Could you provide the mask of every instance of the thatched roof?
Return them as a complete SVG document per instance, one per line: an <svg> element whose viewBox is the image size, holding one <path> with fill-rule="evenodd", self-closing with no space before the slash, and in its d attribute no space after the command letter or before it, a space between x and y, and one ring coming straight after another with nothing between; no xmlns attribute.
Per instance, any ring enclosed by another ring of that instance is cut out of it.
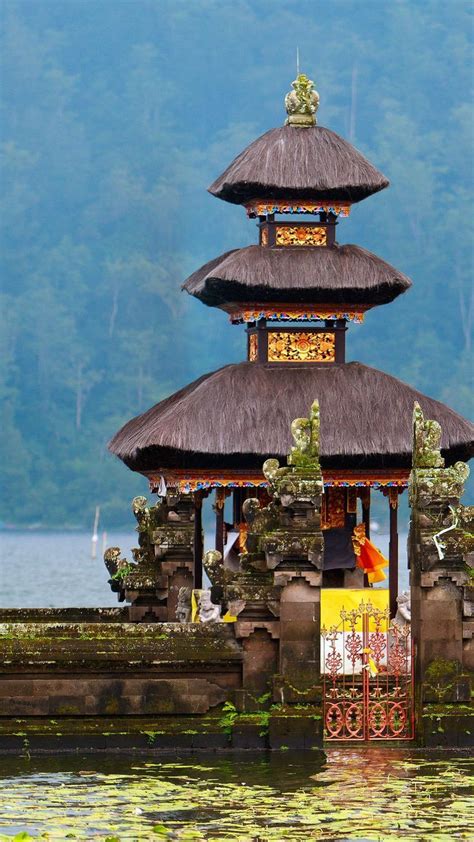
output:
<svg viewBox="0 0 474 842"><path fill-rule="evenodd" d="M237 204L242 204L254 199L270 199L334 201L357 202L388 186L389 182L362 154L337 134L324 127L299 128L294 126L285 126L268 131L248 146L209 188L210 193L224 200Z"/></svg>
<svg viewBox="0 0 474 842"><path fill-rule="evenodd" d="M319 398L321 412L321 453L323 466L335 468L411 467L413 404L418 400L426 418L438 420L443 428L442 447L449 461L468 458L474 453L474 426L446 406L420 393L394 377L356 362L344 364L270 365L245 362L226 366L197 380L127 423L111 440L108 448L133 469L141 471L156 470L167 467L202 468L252 468L260 470L263 459L271 455L284 458L291 445L290 423L295 417L306 416L311 402Z"/></svg>
<svg viewBox="0 0 474 842"><path fill-rule="evenodd" d="M411 281L402 273L372 253L355 245L348 244L329 247L281 248L277 249L255 245L227 252L208 262L190 276L183 285L183 289L209 306L221 306L231 302L263 302L354 304L358 303L383 304L391 301L411 286Z"/></svg>

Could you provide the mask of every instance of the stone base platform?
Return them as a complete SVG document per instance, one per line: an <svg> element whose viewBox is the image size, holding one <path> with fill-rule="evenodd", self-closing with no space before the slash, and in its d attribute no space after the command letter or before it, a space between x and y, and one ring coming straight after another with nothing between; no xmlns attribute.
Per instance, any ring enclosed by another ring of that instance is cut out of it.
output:
<svg viewBox="0 0 474 842"><path fill-rule="evenodd" d="M277 712L262 711L255 714L237 714L221 711L206 716L152 717L109 717L0 718L0 753L27 756L44 753L75 752L93 753L100 752L176 752L191 751L293 750L310 749L324 755L321 748L322 732L319 711L294 712L282 709Z"/></svg>

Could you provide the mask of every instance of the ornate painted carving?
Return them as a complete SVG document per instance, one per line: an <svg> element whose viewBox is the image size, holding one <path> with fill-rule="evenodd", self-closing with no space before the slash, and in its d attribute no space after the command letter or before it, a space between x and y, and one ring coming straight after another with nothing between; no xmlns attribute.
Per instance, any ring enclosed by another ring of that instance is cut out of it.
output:
<svg viewBox="0 0 474 842"><path fill-rule="evenodd" d="M298 332L278 332L268 331L268 362L335 362L335 333L310 332L306 333Z"/></svg>
<svg viewBox="0 0 474 842"><path fill-rule="evenodd" d="M325 227L300 225L295 226L281 225L277 225L275 232L275 242L276 246L286 247L291 246L327 246L327 230Z"/></svg>
<svg viewBox="0 0 474 842"><path fill-rule="evenodd" d="M313 308L309 306L281 305L277 308L264 305L254 305L232 313L228 316L233 324L256 322L263 318L270 321L309 321L342 320L351 321L358 323L362 323L364 319L364 311L360 311L331 308Z"/></svg>
<svg viewBox="0 0 474 842"><path fill-rule="evenodd" d="M324 494L321 515L321 526L323 530L333 528L343 528L345 525L346 499L346 492L344 488L327 488Z"/></svg>
<svg viewBox="0 0 474 842"><path fill-rule="evenodd" d="M254 334L249 334L249 343L248 347L249 351L249 361L256 361L258 353L258 339L257 334L253 333Z"/></svg>
<svg viewBox="0 0 474 842"><path fill-rule="evenodd" d="M213 471L203 469L194 471L182 471L175 469L169 473L162 471L158 474L149 474L150 491L155 492L159 485L161 477L165 474L167 483L176 487L181 493L186 495L198 491L222 487L229 488L248 488L263 489L269 486L265 476L234 470L228 470L217 473ZM372 471L334 471L325 473L324 482L326 487L349 488L356 488L369 486L373 488L390 488L404 490L408 485L408 472L400 469L392 469L386 472Z"/></svg>
<svg viewBox="0 0 474 842"><path fill-rule="evenodd" d="M286 125L293 125L301 127L310 127L316 125L316 113L319 106L319 94L314 88L314 82L305 74L298 74L297 78L292 82L292 86L293 90L286 95L285 100L285 106L288 116L285 122Z"/></svg>
<svg viewBox="0 0 474 842"><path fill-rule="evenodd" d="M351 205L347 203L333 204L335 203L307 202L300 202L274 201L258 200L246 205L247 214L251 217L260 217L279 213L282 214L306 214L331 213L336 216L345 217L349 217Z"/></svg>

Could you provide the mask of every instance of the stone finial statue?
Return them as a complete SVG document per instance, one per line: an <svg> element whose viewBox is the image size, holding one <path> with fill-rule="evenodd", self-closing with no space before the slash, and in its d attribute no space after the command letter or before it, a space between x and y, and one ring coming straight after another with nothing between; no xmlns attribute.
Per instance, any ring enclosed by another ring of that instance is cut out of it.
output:
<svg viewBox="0 0 474 842"><path fill-rule="evenodd" d="M123 579L128 572L133 568L125 558L121 557L122 553L120 547L110 547L105 550L104 555L104 562L110 577L108 582L111 587L112 592L119 594L121 599L123 599L122 590L123 592Z"/></svg>
<svg viewBox="0 0 474 842"><path fill-rule="evenodd" d="M231 581L235 574L229 569L225 569L222 554L217 550L210 550L205 553L203 560L203 567L209 579L213 586L223 587Z"/></svg>
<svg viewBox="0 0 474 842"><path fill-rule="evenodd" d="M220 610L220 606L212 603L211 598L211 594L209 590L203 590L199 598L198 609L200 623L215 623L222 622Z"/></svg>
<svg viewBox="0 0 474 842"><path fill-rule="evenodd" d="M242 512L248 527L248 533L264 533L276 528L278 524L278 514L275 504L271 503L267 506L262 508L257 498L247 498L242 505Z"/></svg>
<svg viewBox="0 0 474 842"><path fill-rule="evenodd" d="M137 531L144 532L148 528L150 520L150 510L147 505L147 498L143 496L138 496L132 499L131 507L138 524Z"/></svg>
<svg viewBox="0 0 474 842"><path fill-rule="evenodd" d="M319 404L317 400L312 403L309 418L298 418L293 421L291 425L291 430L295 443L291 450L287 460L289 465L306 468L312 468L318 465L319 455L320 422Z"/></svg>
<svg viewBox="0 0 474 842"><path fill-rule="evenodd" d="M316 115L319 105L319 94L314 88L314 82L308 78L308 76L300 73L292 83L293 90L286 95L285 100L285 106L288 116L284 125L292 125L300 127L310 127L315 126L317 122Z"/></svg>
<svg viewBox="0 0 474 842"><path fill-rule="evenodd" d="M398 607L394 621L397 626L402 627L411 624L411 596L409 591L403 591L397 598Z"/></svg>
<svg viewBox="0 0 474 842"><path fill-rule="evenodd" d="M178 600L176 608L176 618L178 622L183 624L191 622L192 609L191 604L191 599L192 589L189 587L179 587L178 596Z"/></svg>
<svg viewBox="0 0 474 842"><path fill-rule="evenodd" d="M425 468L444 467L445 462L440 452L441 432L441 426L436 420L425 420L422 410L419 404L415 401L413 416L413 434L414 438L413 461L413 467L418 468Z"/></svg>

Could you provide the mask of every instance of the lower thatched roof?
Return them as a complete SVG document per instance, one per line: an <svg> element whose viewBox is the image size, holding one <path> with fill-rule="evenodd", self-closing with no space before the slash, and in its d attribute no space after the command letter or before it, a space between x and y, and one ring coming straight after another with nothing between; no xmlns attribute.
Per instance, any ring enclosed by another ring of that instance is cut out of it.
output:
<svg viewBox="0 0 474 842"><path fill-rule="evenodd" d="M209 188L209 192L219 198L239 205L255 199L313 200L357 202L388 186L389 182L359 151L336 133L322 126L301 128L293 126L283 126L266 132L243 150Z"/></svg>
<svg viewBox="0 0 474 842"><path fill-rule="evenodd" d="M230 302L263 302L354 304L386 304L411 287L410 279L376 255L356 245L347 244L330 247L272 248L255 245L227 252L210 261L194 272L183 284L184 290L210 306L224 307Z"/></svg>
<svg viewBox="0 0 474 842"><path fill-rule="evenodd" d="M357 362L343 364L271 365L244 362L226 366L197 380L127 423L111 440L109 449L135 471L155 471L165 467L252 468L260 470L263 459L270 455L285 457L291 445L290 423L294 418L306 416L313 399L319 399L321 412L321 454L323 466L336 468L411 467L413 404L418 400L426 418L438 420L442 427L442 449L449 462L470 458L474 452L474 426L443 404L424 395L392 376Z"/></svg>

